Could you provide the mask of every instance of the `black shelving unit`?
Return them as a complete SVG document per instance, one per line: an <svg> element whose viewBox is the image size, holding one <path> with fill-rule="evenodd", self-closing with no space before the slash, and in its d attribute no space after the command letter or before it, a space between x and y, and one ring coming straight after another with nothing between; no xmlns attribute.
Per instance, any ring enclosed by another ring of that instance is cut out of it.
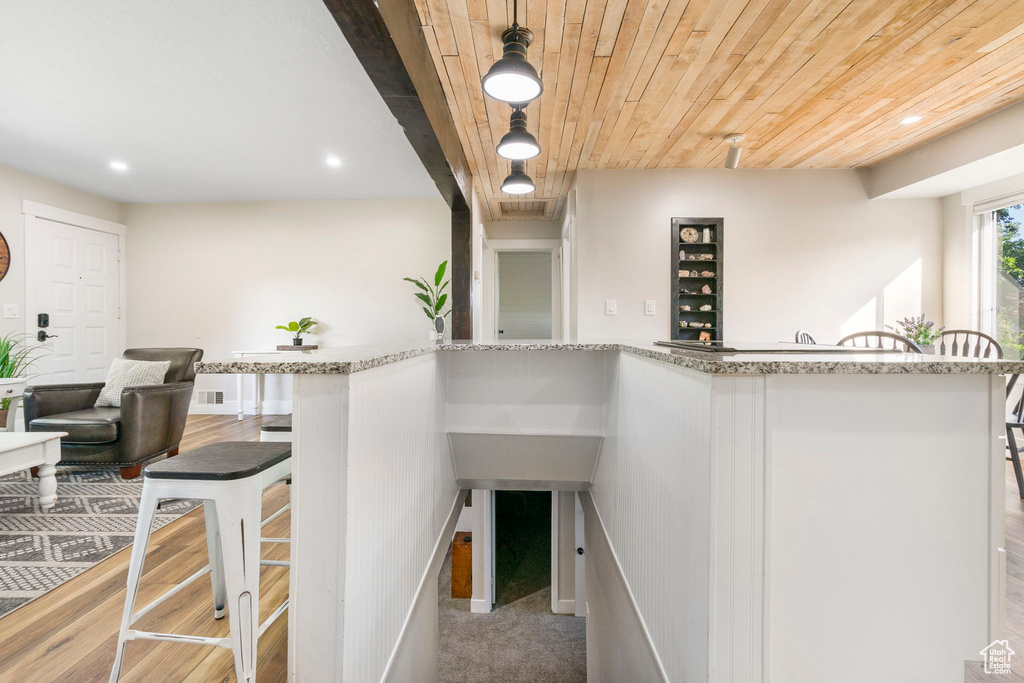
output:
<svg viewBox="0 0 1024 683"><path fill-rule="evenodd" d="M671 339L682 340L698 340L701 332L708 332L712 340L723 340L723 269L724 219L720 218L675 218L671 219L672 241L671 299L673 304ZM697 241L690 243L684 241L682 234L685 228L693 228L697 233ZM711 305L710 311L700 311L700 306ZM705 285L710 289L710 293L702 292ZM690 323L700 323L702 327L693 327ZM711 272L712 276L704 276L703 272ZM709 239L704 241L705 229ZM690 310L683 310L683 306L689 306ZM693 271L697 271L697 276L692 275Z"/></svg>

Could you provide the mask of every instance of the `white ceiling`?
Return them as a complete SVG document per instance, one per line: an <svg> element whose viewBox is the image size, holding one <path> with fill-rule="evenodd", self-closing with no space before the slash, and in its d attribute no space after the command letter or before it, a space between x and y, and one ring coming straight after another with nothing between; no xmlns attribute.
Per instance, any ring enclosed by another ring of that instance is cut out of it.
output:
<svg viewBox="0 0 1024 683"><path fill-rule="evenodd" d="M0 163L122 202L285 199L437 197L439 193L321 0L3 0L0 21ZM125 174L110 170L110 160L121 160L131 167ZM336 155L344 163L336 170L325 165L327 155Z"/></svg>

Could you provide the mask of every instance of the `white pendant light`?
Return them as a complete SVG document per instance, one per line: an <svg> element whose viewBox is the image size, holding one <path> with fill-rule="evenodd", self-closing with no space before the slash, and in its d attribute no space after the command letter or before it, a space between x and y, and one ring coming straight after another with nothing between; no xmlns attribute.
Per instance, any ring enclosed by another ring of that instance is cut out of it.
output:
<svg viewBox="0 0 1024 683"><path fill-rule="evenodd" d="M514 160L525 160L535 157L540 154L541 148L535 137L526 129L526 114L520 106L516 106L510 117L510 131L503 136L496 148L497 154L505 159Z"/></svg>
<svg viewBox="0 0 1024 683"><path fill-rule="evenodd" d="M734 133L725 138L730 144L725 163L725 167L729 169L737 169L742 151L738 144L744 140L744 135Z"/></svg>
<svg viewBox="0 0 1024 683"><path fill-rule="evenodd" d="M533 34L529 29L519 27L517 21L517 0L513 2L513 25L502 33L502 39L504 44L502 57L494 63L482 80L482 86L485 93L494 98L512 104L526 104L540 96L543 89L543 84L535 69L527 60L527 49L533 40Z"/></svg>
<svg viewBox="0 0 1024 683"><path fill-rule="evenodd" d="M536 187L533 181L525 172L525 162L520 160L511 162L512 171L503 182L501 188L502 191L509 194L526 194L535 191Z"/></svg>

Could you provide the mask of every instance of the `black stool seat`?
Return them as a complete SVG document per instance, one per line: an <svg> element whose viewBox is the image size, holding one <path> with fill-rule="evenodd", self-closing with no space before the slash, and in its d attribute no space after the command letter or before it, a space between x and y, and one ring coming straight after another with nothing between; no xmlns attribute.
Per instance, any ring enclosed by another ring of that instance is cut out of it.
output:
<svg viewBox="0 0 1024 683"><path fill-rule="evenodd" d="M255 475L283 461L291 456L291 444L286 442L223 442L213 444L146 466L144 470L144 477L158 479L209 480L235 480Z"/></svg>
<svg viewBox="0 0 1024 683"><path fill-rule="evenodd" d="M278 416L264 422L261 426L261 431L270 432L292 432L292 414L285 415Z"/></svg>

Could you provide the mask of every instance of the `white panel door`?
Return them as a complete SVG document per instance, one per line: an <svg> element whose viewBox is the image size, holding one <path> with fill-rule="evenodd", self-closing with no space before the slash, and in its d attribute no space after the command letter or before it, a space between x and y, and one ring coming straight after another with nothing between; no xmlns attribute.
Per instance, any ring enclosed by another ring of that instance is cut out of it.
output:
<svg viewBox="0 0 1024 683"><path fill-rule="evenodd" d="M498 339L552 339L552 251L502 251L497 253L498 267L497 271L498 293L497 311Z"/></svg>
<svg viewBox="0 0 1024 683"><path fill-rule="evenodd" d="M36 365L32 384L103 381L112 359L121 351L119 300L120 296L119 237L115 235L30 216L26 225L26 309L27 331L35 338L41 330L49 336L42 344L47 350ZM39 327L39 314L49 315L49 327Z"/></svg>

